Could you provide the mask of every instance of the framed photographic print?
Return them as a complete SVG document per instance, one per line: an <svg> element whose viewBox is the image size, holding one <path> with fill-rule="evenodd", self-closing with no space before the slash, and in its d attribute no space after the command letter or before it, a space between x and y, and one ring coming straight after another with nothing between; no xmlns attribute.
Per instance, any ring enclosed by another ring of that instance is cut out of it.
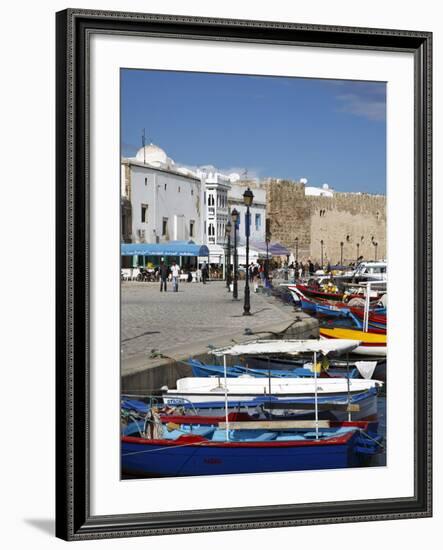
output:
<svg viewBox="0 0 443 550"><path fill-rule="evenodd" d="M336 27L71 9L57 15L57 536L67 540L427 517L432 511L431 470L431 32Z"/></svg>

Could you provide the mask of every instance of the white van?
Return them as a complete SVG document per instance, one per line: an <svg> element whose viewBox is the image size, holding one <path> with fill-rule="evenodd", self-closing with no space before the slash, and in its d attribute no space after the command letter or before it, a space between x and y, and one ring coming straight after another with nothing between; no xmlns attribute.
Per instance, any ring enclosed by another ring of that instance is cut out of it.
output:
<svg viewBox="0 0 443 550"><path fill-rule="evenodd" d="M353 276L354 278L358 279L359 282L364 281L387 281L387 261L363 261L357 266Z"/></svg>

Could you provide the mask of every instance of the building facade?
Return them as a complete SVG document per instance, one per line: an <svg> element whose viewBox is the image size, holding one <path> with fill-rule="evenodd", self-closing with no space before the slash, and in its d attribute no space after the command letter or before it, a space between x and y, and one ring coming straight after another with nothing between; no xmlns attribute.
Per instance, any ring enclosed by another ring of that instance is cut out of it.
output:
<svg viewBox="0 0 443 550"><path fill-rule="evenodd" d="M319 188L318 192L306 191L304 184L299 182L270 180L267 187L267 207L273 241L278 241L292 251L294 255L298 254L299 261L310 259L315 262L336 264L342 260L346 265L360 258L370 260L386 258L386 197L382 195L374 195L359 193L348 193L334 192L328 188Z"/></svg>
<svg viewBox="0 0 443 550"><path fill-rule="evenodd" d="M208 173L202 173L201 177L204 184L204 201L205 205L206 245L219 245L223 246L225 243L225 231L229 216L228 198L228 194L231 188L230 178L217 172L210 172Z"/></svg>
<svg viewBox="0 0 443 550"><path fill-rule="evenodd" d="M250 208L250 242L257 241L261 242L265 241L266 223L266 185L261 182L253 180L237 180L231 184L231 188L228 199L229 206L231 212L234 208L239 212L238 233L238 238L241 245L246 241L246 207L244 204L243 194L247 188L250 188L254 196L253 202Z"/></svg>
<svg viewBox="0 0 443 550"><path fill-rule="evenodd" d="M298 260L336 264L342 262L347 264L360 260L386 259L386 196L357 193L339 193L325 185L318 187L308 186L305 179L298 181L241 179L239 174L222 174L212 167L193 169L178 165L159 147L151 144L140 149L135 157L121 160L121 241L129 243L157 243L171 241L192 241L209 246L214 263L223 263L224 249L226 242L226 225L234 208L239 212L238 243L244 245L246 238L246 209L242 195L249 186L254 195L250 213L250 243L265 241L267 218L271 234L271 241L280 243L290 250Z"/></svg>
<svg viewBox="0 0 443 550"><path fill-rule="evenodd" d="M157 243L175 240L193 240L204 243L204 231L202 201L202 183L198 177L176 166L161 149L151 144L141 149L133 159L123 159L121 163L122 229L122 242L147 243Z"/></svg>

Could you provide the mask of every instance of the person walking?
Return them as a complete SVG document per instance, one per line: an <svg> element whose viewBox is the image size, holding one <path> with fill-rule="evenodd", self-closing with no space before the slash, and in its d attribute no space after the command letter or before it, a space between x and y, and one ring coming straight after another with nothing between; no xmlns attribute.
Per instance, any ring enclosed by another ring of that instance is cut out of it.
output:
<svg viewBox="0 0 443 550"><path fill-rule="evenodd" d="M265 267L262 262L262 264L259 264L258 273L259 279L260 277L262 287L265 288L268 286L268 281L266 280L266 276L267 274L269 278L269 273L266 273L266 271ZM269 269L269 264L267 264L267 269Z"/></svg>
<svg viewBox="0 0 443 550"><path fill-rule="evenodd" d="M172 264L171 270L172 274L172 284L173 290L174 292L178 292L178 288L180 272L180 267L176 264L175 260Z"/></svg>
<svg viewBox="0 0 443 550"><path fill-rule="evenodd" d="M163 288L166 293L167 289L167 281L169 273L169 269L167 265L162 261L160 262L159 273L160 281L161 283L160 288L160 292L164 291L163 290Z"/></svg>
<svg viewBox="0 0 443 550"><path fill-rule="evenodd" d="M298 272L298 278L301 279L305 269L305 267L302 262L300 262Z"/></svg>
<svg viewBox="0 0 443 550"><path fill-rule="evenodd" d="M208 277L208 267L206 262L204 261L201 268L202 276L202 280L203 284L206 284L206 281Z"/></svg>

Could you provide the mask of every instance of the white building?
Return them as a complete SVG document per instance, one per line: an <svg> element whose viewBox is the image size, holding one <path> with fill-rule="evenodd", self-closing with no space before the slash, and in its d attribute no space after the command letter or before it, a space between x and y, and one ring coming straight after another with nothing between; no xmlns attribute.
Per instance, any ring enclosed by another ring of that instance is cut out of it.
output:
<svg viewBox="0 0 443 550"><path fill-rule="evenodd" d="M224 245L225 241L225 229L229 218L228 195L231 185L229 177L217 172L210 172L206 174L202 174L202 179L205 185L204 198L206 213L206 231L207 239L206 244L211 245Z"/></svg>
<svg viewBox="0 0 443 550"><path fill-rule="evenodd" d="M254 182L242 181L238 181L231 184L231 188L228 199L229 205L231 212L234 208L239 212L238 237L240 243L244 243L246 239L246 207L244 204L243 194L249 186L254 196L252 205L250 208L250 241L265 241L266 225L266 189L258 185Z"/></svg>
<svg viewBox="0 0 443 550"><path fill-rule="evenodd" d="M121 166L122 172L121 183L122 205L125 200L131 207L131 221L122 219L122 240L128 242L140 242L153 243L174 240L193 240L200 242L205 242L202 201L202 183L198 176L185 168L176 166L163 150L151 144L139 150L135 158L122 159Z"/></svg>
<svg viewBox="0 0 443 550"><path fill-rule="evenodd" d="M331 189L327 183L323 184L321 188L306 185L307 181L308 180L304 179L300 180L301 183L305 183L305 196L318 196L333 197L334 193L333 189Z"/></svg>
<svg viewBox="0 0 443 550"><path fill-rule="evenodd" d="M266 209L266 188L256 181L241 181L239 174L222 174L213 167L194 169L178 165L158 146L151 144L140 149L134 158L125 158L121 160L122 232L122 242L133 243L156 243L179 240L191 240L209 246L211 263L224 263L226 239L226 225L233 207L240 212L238 227L238 244L244 244L246 237L246 210L243 199L243 192L250 186L255 196L250 211L250 241L265 241Z"/></svg>

